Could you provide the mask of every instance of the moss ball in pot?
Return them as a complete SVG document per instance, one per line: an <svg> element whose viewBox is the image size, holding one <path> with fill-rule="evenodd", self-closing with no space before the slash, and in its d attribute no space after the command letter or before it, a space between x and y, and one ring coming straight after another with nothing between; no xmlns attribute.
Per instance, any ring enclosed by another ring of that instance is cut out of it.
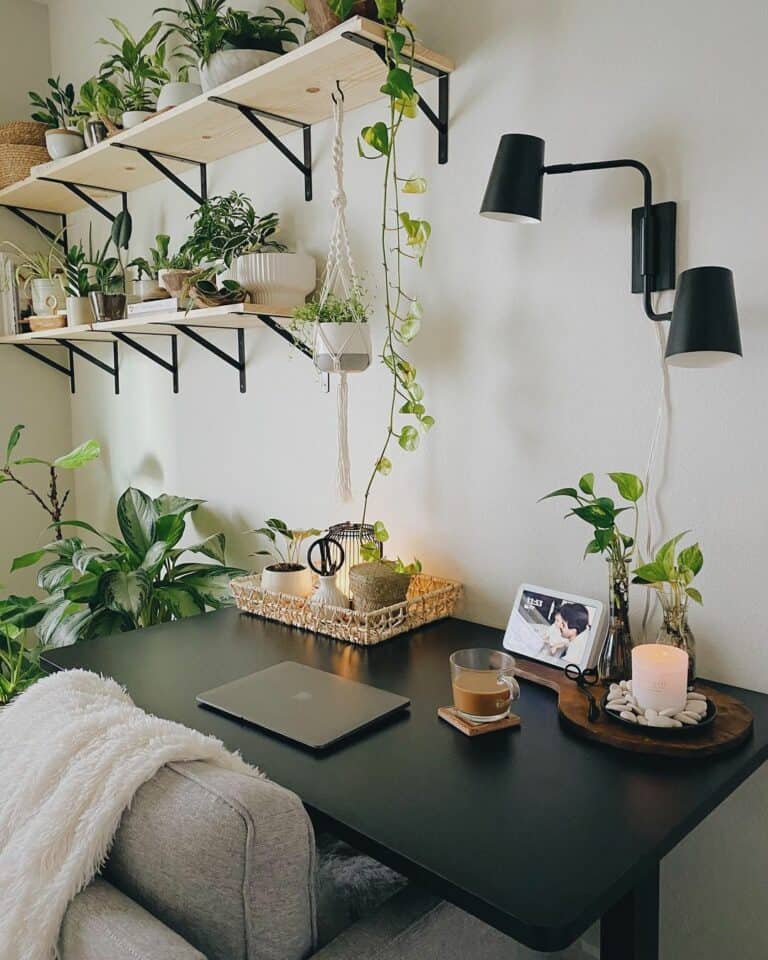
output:
<svg viewBox="0 0 768 960"><path fill-rule="evenodd" d="M356 565L350 569L349 580L354 609L366 613L371 612L406 601L411 579L411 574L397 572L392 563L380 560Z"/></svg>

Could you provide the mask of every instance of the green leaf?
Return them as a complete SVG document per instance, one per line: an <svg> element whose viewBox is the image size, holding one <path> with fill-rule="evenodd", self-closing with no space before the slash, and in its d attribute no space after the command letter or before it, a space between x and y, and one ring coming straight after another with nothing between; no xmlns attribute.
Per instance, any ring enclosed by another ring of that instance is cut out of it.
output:
<svg viewBox="0 0 768 960"><path fill-rule="evenodd" d="M184 515L175 515L171 514L158 518L156 525L156 536L157 540L162 540L169 548L173 547L181 540L186 528L186 523Z"/></svg>
<svg viewBox="0 0 768 960"><path fill-rule="evenodd" d="M328 6L334 14L342 20L346 19L349 15L353 6L354 0L328 0Z"/></svg>
<svg viewBox="0 0 768 960"><path fill-rule="evenodd" d="M71 603L89 603L100 594L101 574L88 573L80 578L79 580L64 588L64 595Z"/></svg>
<svg viewBox="0 0 768 960"><path fill-rule="evenodd" d="M378 122L372 126L367 126L362 129L361 134L363 141L383 155L389 154L389 134L387 126L384 122Z"/></svg>
<svg viewBox="0 0 768 960"><path fill-rule="evenodd" d="M17 557L12 561L11 572L32 566L38 563L41 558L45 555L46 551L45 549L40 549Z"/></svg>
<svg viewBox="0 0 768 960"><path fill-rule="evenodd" d="M207 538L203 541L197 544L188 547L182 548L181 552L198 553L207 556L221 564L225 564L225 557L226 539L224 533L217 533Z"/></svg>
<svg viewBox="0 0 768 960"><path fill-rule="evenodd" d="M374 538L382 543L383 543L389 540L389 534L385 524L381 521L376 521L374 524Z"/></svg>
<svg viewBox="0 0 768 960"><path fill-rule="evenodd" d="M57 458L53 462L53 466L62 469L75 469L80 467L87 463L99 458L101 451L99 443L90 439L67 454Z"/></svg>
<svg viewBox="0 0 768 960"><path fill-rule="evenodd" d="M169 549L168 544L163 540L159 540L152 544L147 551L140 565L141 570L148 571L151 575L161 565L166 556Z"/></svg>
<svg viewBox="0 0 768 960"><path fill-rule="evenodd" d="M665 579L669 579L674 572L675 564L675 548L677 544L689 531L684 531L669 540L660 547L656 554L655 562L665 570L666 575Z"/></svg>
<svg viewBox="0 0 768 960"><path fill-rule="evenodd" d="M428 414L422 416L419 418L422 428L426 431L431 430L435 423L436 422L434 417Z"/></svg>
<svg viewBox="0 0 768 960"><path fill-rule="evenodd" d="M695 588L691 587L687 587L686 590L687 595L697 603L701 605L703 603L703 599L701 593Z"/></svg>
<svg viewBox="0 0 768 960"><path fill-rule="evenodd" d="M63 647L72 645L82 638L93 612L88 608L73 611L68 603L55 627L51 630L48 641L43 644L50 647Z"/></svg>
<svg viewBox="0 0 768 960"><path fill-rule="evenodd" d="M596 539L594 539L588 543L584 553L584 557L593 554L598 554L602 552L602 548Z"/></svg>
<svg viewBox="0 0 768 960"><path fill-rule="evenodd" d="M40 588L48 593L53 593L71 581L73 574L73 569L70 563L57 560L40 568L37 578L37 583Z"/></svg>
<svg viewBox="0 0 768 960"><path fill-rule="evenodd" d="M621 496L626 500L632 502L636 502L642 497L644 490L643 484L639 477L632 474L620 472L613 472L608 474L610 478L616 485Z"/></svg>
<svg viewBox="0 0 768 960"><path fill-rule="evenodd" d="M119 527L126 542L138 557L144 557L148 549L156 540L156 522L157 516L155 507L151 498L137 488L129 487L120 498L117 505L117 516Z"/></svg>
<svg viewBox="0 0 768 960"><path fill-rule="evenodd" d="M132 219L128 210L121 210L115 217L112 225L111 236L112 241L116 248L127 250L132 233Z"/></svg>
<svg viewBox="0 0 768 960"><path fill-rule="evenodd" d="M400 67L394 67L389 72L385 82L380 89L381 93L397 100L408 100L413 98L415 91L412 76L408 71Z"/></svg>
<svg viewBox="0 0 768 960"><path fill-rule="evenodd" d="M612 529L615 523L615 516L617 512L596 503L574 507L571 512L586 522L597 528Z"/></svg>
<svg viewBox="0 0 768 960"><path fill-rule="evenodd" d="M146 573L142 571L125 572L121 571L109 571L101 578L100 593L103 604L109 609L119 613L127 614L137 621L149 597L151 589L151 582Z"/></svg>
<svg viewBox="0 0 768 960"><path fill-rule="evenodd" d="M578 491L574 488L560 488L540 498L538 502L540 502L552 498L564 496L570 497L578 500Z"/></svg>
<svg viewBox="0 0 768 960"><path fill-rule="evenodd" d="M25 457L13 461L13 465L30 465L34 464L43 465L49 467L53 465L48 461L34 457Z"/></svg>
<svg viewBox="0 0 768 960"><path fill-rule="evenodd" d="M243 575L245 571L235 568L227 568L211 565L209 573L197 573L184 577L182 585L187 588L191 588L199 595L206 605L215 608L231 605L233 601L230 586L230 582L233 576Z"/></svg>
<svg viewBox="0 0 768 960"><path fill-rule="evenodd" d="M696 543L691 546L681 551L678 558L678 565L681 571L689 572L695 576L700 572L703 566L703 554L698 543Z"/></svg>
<svg viewBox="0 0 768 960"><path fill-rule="evenodd" d="M184 515L195 510L207 501L198 499L191 499L173 495L162 494L153 501L158 519L159 518L172 515Z"/></svg>
<svg viewBox="0 0 768 960"><path fill-rule="evenodd" d="M175 619L181 619L205 612L205 603L198 593L193 589L177 585L162 585L156 587L155 596L168 605Z"/></svg>
<svg viewBox="0 0 768 960"><path fill-rule="evenodd" d="M420 438L417 429L411 426L404 426L399 434L398 441L400 447L409 452L415 451L419 447Z"/></svg>
<svg viewBox="0 0 768 960"><path fill-rule="evenodd" d="M587 473L582 476L579 481L579 487L581 491L591 496L594 495L594 482L595 478L594 473Z"/></svg>
<svg viewBox="0 0 768 960"><path fill-rule="evenodd" d="M8 463L12 453L19 441L22 432L25 428L23 424L19 424L14 426L10 434L7 446L6 455L6 463Z"/></svg>
<svg viewBox="0 0 768 960"><path fill-rule="evenodd" d="M413 177L407 179L402 186L402 192L405 194L424 194L427 190L427 182L425 178L421 177Z"/></svg>
<svg viewBox="0 0 768 960"><path fill-rule="evenodd" d="M125 552L126 545L116 537L101 532L87 522L81 521L60 521L62 522L52 524L49 526L60 528L65 526L69 526L87 530L109 543L114 549L121 553Z"/></svg>
<svg viewBox="0 0 768 960"><path fill-rule="evenodd" d="M392 469L392 464L390 460L386 457L380 457L376 464L376 470L383 475L386 476L390 474Z"/></svg>
<svg viewBox="0 0 768 960"><path fill-rule="evenodd" d="M641 566L634 570L633 583L648 584L667 582L668 579L667 572L663 564L656 562L652 562Z"/></svg>
<svg viewBox="0 0 768 960"><path fill-rule="evenodd" d="M77 551L72 557L72 565L78 573L83 574L87 571L92 561L100 561L115 558L114 554L107 553L99 548L95 547L86 547Z"/></svg>

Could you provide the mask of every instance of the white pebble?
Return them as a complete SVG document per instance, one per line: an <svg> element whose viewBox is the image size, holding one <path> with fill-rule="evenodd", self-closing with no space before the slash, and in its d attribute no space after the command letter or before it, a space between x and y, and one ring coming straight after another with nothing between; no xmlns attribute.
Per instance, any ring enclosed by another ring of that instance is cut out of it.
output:
<svg viewBox="0 0 768 960"><path fill-rule="evenodd" d="M683 712L675 715L674 719L678 720L682 723L686 725L698 725L698 717L695 717L687 713Z"/></svg>
<svg viewBox="0 0 768 960"><path fill-rule="evenodd" d="M628 681L624 680L619 681L619 686L623 689L627 689L628 687Z"/></svg>
<svg viewBox="0 0 768 960"><path fill-rule="evenodd" d="M639 725L648 725L648 720L643 716L638 716L637 721Z"/></svg>
<svg viewBox="0 0 768 960"><path fill-rule="evenodd" d="M681 727L682 723L671 718L659 716L658 715L654 718L648 718L648 726L662 728Z"/></svg>
<svg viewBox="0 0 768 960"><path fill-rule="evenodd" d="M637 718L636 714L630 711L624 710L619 714L622 719L635 723L637 723Z"/></svg>
<svg viewBox="0 0 768 960"><path fill-rule="evenodd" d="M620 689L615 691L609 691L607 698L607 702L611 702L625 699L625 695Z"/></svg>
<svg viewBox="0 0 768 960"><path fill-rule="evenodd" d="M702 716L706 714L707 710L707 706L705 702L697 701L687 701L685 708L685 712L692 712L700 714Z"/></svg>
<svg viewBox="0 0 768 960"><path fill-rule="evenodd" d="M621 688L619 684L615 683L611 683L609 687L609 692L619 692Z"/></svg>
<svg viewBox="0 0 768 960"><path fill-rule="evenodd" d="M703 719L703 715L699 713L695 713L691 711L686 710L682 711L679 717L683 717L684 716L690 718L693 722L698 723Z"/></svg>
<svg viewBox="0 0 768 960"><path fill-rule="evenodd" d="M668 708L663 710L659 711L659 716L666 717L673 717L679 712L677 708Z"/></svg>
<svg viewBox="0 0 768 960"><path fill-rule="evenodd" d="M631 691L632 689L632 680L629 680L624 682L627 689Z"/></svg>
<svg viewBox="0 0 768 960"><path fill-rule="evenodd" d="M615 701L606 703L606 709L615 712L619 712L626 710L626 704L623 702L618 702Z"/></svg>
<svg viewBox="0 0 768 960"><path fill-rule="evenodd" d="M649 708L645 710L645 717L650 721L654 720L658 718L658 713L655 709Z"/></svg>
<svg viewBox="0 0 768 960"><path fill-rule="evenodd" d="M700 693L696 692L687 692L687 698L690 702L690 700L702 701L706 703L706 696Z"/></svg>

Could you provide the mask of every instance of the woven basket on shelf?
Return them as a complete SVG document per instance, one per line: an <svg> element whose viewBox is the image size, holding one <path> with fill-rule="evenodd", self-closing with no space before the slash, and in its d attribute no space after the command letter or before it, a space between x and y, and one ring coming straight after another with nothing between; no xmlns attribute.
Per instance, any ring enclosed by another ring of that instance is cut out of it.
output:
<svg viewBox="0 0 768 960"><path fill-rule="evenodd" d="M424 574L416 574L411 579L407 599L400 603L369 613L337 607L325 606L311 603L310 599L265 592L260 589L260 575L253 575L234 579L231 583L231 590L238 608L252 614L333 637L353 644L373 645L437 620L452 616L462 593L462 585L457 582Z"/></svg>
<svg viewBox="0 0 768 960"><path fill-rule="evenodd" d="M45 124L35 121L12 121L0 124L0 144L12 144L45 147L45 133L48 128Z"/></svg>
<svg viewBox="0 0 768 960"><path fill-rule="evenodd" d="M20 181L28 177L33 166L50 161L50 157L45 147L14 144L0 144L0 189Z"/></svg>

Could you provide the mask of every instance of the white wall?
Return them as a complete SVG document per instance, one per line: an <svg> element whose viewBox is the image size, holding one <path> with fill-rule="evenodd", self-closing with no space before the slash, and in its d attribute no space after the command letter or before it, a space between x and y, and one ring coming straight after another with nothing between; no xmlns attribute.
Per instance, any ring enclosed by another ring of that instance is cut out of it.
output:
<svg viewBox="0 0 768 960"><path fill-rule="evenodd" d="M22 454L47 458L67 451L71 445L71 423L66 378L6 346L0 350L0 441L4 459L5 444L13 424L23 423L27 426ZM29 118L30 109L27 94L29 90L43 91L50 73L48 9L30 0L0 0L0 95L0 122ZM4 484L0 491L0 583L17 593L28 592L34 588L34 570L8 576L11 559L52 538L46 528L46 516L30 497L14 485ZM13 241L31 250L40 243L39 235L7 211L0 209L0 239ZM39 487L47 487L45 469L29 466L23 474ZM58 219L48 218L51 228L59 229Z"/></svg>
<svg viewBox="0 0 768 960"><path fill-rule="evenodd" d="M396 454L393 475L378 482L371 513L389 522L397 552L421 557L427 568L465 581L467 618L501 626L521 579L603 597L606 571L600 559L580 560L588 531L536 498L588 471L643 470L655 414L659 379L654 330L629 288L629 210L642 199L639 178L631 171L553 178L545 184L545 223L533 229L480 220L477 213L499 134L510 130L544 136L550 162L637 156L653 168L658 200L678 200L680 266L726 264L735 270L745 353L743 362L713 371L672 371L673 418L662 497L665 533L694 528L707 556L700 584L707 606L693 614L702 674L768 691L760 601L764 569L766 447L762 440L766 359L765 230L768 75L763 62L768 10L762 2L582 0L486 0L482 5L409 0L409 12L427 43L454 56L459 66L452 82L450 164L437 167L435 133L420 119L404 131L402 171L426 174L431 192L412 205L433 222L433 241L423 273L408 278L427 308L424 329L412 350L437 426L416 455ZM78 499L100 523L108 520L116 494L130 482L210 499L204 529L223 524L232 535L275 514L295 524L326 524L358 513L333 498L335 402L321 395L308 364L266 331L248 336L248 394L240 396L234 372L193 345L182 344L181 395L172 397L167 374L124 352L122 396L114 398L102 373L83 369L73 411L74 436L96 435L108 448L107 458L79 478ZM745 958L761 957L768 946L759 879L743 870L747 857L758 871L768 858L763 818L768 780L759 774L665 861L664 870L664 958L713 960L729 950ZM210 168L211 191L246 190L260 211L280 210L286 239L322 256L331 220L328 124L314 129L316 201L305 205L299 176L267 145ZM53 70L81 82L102 57L92 40L109 29L103 17L118 14L137 32L149 23L154 2L51 0ZM379 104L348 117L347 184L353 245L372 292L380 297L376 229L382 168L356 158L355 132L383 113ZM388 381L378 366L352 382L352 454L357 495L382 438ZM170 186L159 185L132 196L137 252L161 229L181 240L191 204ZM246 541L236 538L236 559L245 560ZM217 340L232 350L231 334ZM381 338L381 310L373 327ZM436 85L424 89L434 103Z"/></svg>

